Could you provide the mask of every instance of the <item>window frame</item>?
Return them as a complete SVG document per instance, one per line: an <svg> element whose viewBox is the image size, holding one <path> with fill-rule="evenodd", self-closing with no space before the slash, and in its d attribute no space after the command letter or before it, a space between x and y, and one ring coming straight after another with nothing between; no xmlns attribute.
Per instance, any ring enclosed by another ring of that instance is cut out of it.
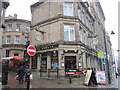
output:
<svg viewBox="0 0 120 90"><path fill-rule="evenodd" d="M16 31L20 31L21 24L16 24Z"/></svg>
<svg viewBox="0 0 120 90"><path fill-rule="evenodd" d="M20 44L20 36L18 35L15 36L14 44ZM19 39L16 38L19 37Z"/></svg>
<svg viewBox="0 0 120 90"><path fill-rule="evenodd" d="M27 33L30 33L30 27L28 25L25 29L26 34Z"/></svg>
<svg viewBox="0 0 120 90"><path fill-rule="evenodd" d="M8 24L7 27L7 31L12 31L12 24Z"/></svg>
<svg viewBox="0 0 120 90"><path fill-rule="evenodd" d="M75 41L75 29L74 29L74 24L64 24L64 39L65 41ZM65 32L68 32L68 40L65 38ZM71 31L73 32L73 35L71 35ZM72 28L69 27L72 26ZM72 37L72 36L74 36ZM66 26L66 27L65 27ZM73 38L73 39L72 39Z"/></svg>
<svg viewBox="0 0 120 90"><path fill-rule="evenodd" d="M6 44L10 44L11 38L11 36L7 36L6 37ZM7 38L9 37L9 39Z"/></svg>
<svg viewBox="0 0 120 90"><path fill-rule="evenodd" d="M64 2L63 5L63 14L66 16L74 16L74 7L73 2ZM70 5L71 4L73 5ZM66 7L66 8L65 9L65 7ZM71 8L71 9L70 10L70 8Z"/></svg>

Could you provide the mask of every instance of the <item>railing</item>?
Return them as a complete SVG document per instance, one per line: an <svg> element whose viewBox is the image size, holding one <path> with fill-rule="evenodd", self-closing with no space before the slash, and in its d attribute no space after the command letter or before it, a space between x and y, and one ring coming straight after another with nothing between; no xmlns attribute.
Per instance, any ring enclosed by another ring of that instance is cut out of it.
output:
<svg viewBox="0 0 120 90"><path fill-rule="evenodd" d="M80 74L78 74L74 73L74 72L75 71L70 71L67 69L54 69L56 70L52 69L43 69L45 70L41 69L40 70L40 77L44 77L45 76L49 78L52 77L58 77L56 78L63 77L70 77L68 76L74 77L72 76L76 77L74 76L79 77L80 77L82 73ZM61 76L60 71L62 71L64 75L62 75ZM73 72L73 73L67 73L69 72ZM77 70L76 72L78 72ZM82 71L81 70L81 72L82 72Z"/></svg>
<svg viewBox="0 0 120 90"><path fill-rule="evenodd" d="M40 73L40 77L43 78L45 77L49 79L56 79L54 78L62 80L60 79L64 78L62 79L67 79L68 81L68 83L73 83L75 78L81 79L79 78L84 78L84 74L82 73L83 74L79 74L67 73L71 71L63 69L55 69L57 70L50 69L46 69L42 70L41 68ZM64 76L60 75L60 71L62 71L64 75L62 75Z"/></svg>

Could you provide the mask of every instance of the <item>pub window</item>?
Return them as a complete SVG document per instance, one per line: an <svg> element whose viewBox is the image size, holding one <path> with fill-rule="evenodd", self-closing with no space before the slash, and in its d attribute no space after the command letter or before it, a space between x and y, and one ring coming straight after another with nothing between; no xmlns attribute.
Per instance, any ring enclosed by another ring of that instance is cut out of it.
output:
<svg viewBox="0 0 120 90"><path fill-rule="evenodd" d="M41 54L41 70L47 70L47 55L48 54L45 53Z"/></svg>
<svg viewBox="0 0 120 90"><path fill-rule="evenodd" d="M14 56L19 56L19 54L14 54Z"/></svg>
<svg viewBox="0 0 120 90"><path fill-rule="evenodd" d="M32 69L37 69L37 55L36 55L32 57Z"/></svg>
<svg viewBox="0 0 120 90"><path fill-rule="evenodd" d="M6 50L6 57L9 57L9 50Z"/></svg>
<svg viewBox="0 0 120 90"><path fill-rule="evenodd" d="M57 51L53 51L52 55L51 56L51 69L56 70L57 70L58 66L58 52Z"/></svg>

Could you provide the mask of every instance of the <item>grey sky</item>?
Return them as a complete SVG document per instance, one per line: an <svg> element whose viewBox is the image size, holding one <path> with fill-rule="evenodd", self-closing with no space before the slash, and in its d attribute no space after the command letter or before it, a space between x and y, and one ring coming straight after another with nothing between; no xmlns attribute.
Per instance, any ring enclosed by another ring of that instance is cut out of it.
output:
<svg viewBox="0 0 120 90"><path fill-rule="evenodd" d="M117 36L118 30L118 1L120 0L99 0L103 9L106 19L105 24L106 31L111 31L113 30L116 34L112 36L111 34L110 38L111 36L112 47L113 47L115 51L115 53L118 48L118 34ZM36 2L40 0L9 0L10 4L11 5L7 8L6 12L6 16L10 15L14 15L15 12L17 14L19 19L22 19L31 20L31 16L30 5L34 4Z"/></svg>

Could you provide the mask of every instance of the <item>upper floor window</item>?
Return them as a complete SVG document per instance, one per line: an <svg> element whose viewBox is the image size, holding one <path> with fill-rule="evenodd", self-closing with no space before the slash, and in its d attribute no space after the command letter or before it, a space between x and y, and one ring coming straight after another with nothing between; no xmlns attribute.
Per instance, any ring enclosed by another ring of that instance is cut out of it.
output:
<svg viewBox="0 0 120 90"><path fill-rule="evenodd" d="M9 52L10 54L9 50L6 50L6 57L9 57Z"/></svg>
<svg viewBox="0 0 120 90"><path fill-rule="evenodd" d="M73 16L74 14L73 7L73 3L71 2L65 2L64 5L64 15L69 16Z"/></svg>
<svg viewBox="0 0 120 90"><path fill-rule="evenodd" d="M89 21L87 16L86 19L86 25L89 29Z"/></svg>
<svg viewBox="0 0 120 90"><path fill-rule="evenodd" d="M6 39L6 44L10 44L10 42L11 36L7 36Z"/></svg>
<svg viewBox="0 0 120 90"><path fill-rule="evenodd" d="M20 44L20 36L15 36L15 40L14 43L16 44Z"/></svg>
<svg viewBox="0 0 120 90"><path fill-rule="evenodd" d="M12 31L12 24L8 24L7 31Z"/></svg>
<svg viewBox="0 0 120 90"><path fill-rule="evenodd" d="M85 31L83 30L84 31L79 31L80 40L82 43L87 44L87 37L86 39L87 36Z"/></svg>
<svg viewBox="0 0 120 90"><path fill-rule="evenodd" d="M80 40L83 44L83 35L82 31L79 31Z"/></svg>
<svg viewBox="0 0 120 90"><path fill-rule="evenodd" d="M26 33L29 33L30 31L30 27L26 27L25 30Z"/></svg>
<svg viewBox="0 0 120 90"><path fill-rule="evenodd" d="M81 21L81 9L79 7L78 12L78 16Z"/></svg>
<svg viewBox="0 0 120 90"><path fill-rule="evenodd" d="M67 41L75 41L75 36L74 25L64 25L64 40Z"/></svg>
<svg viewBox="0 0 120 90"><path fill-rule="evenodd" d="M83 13L82 11L82 22L85 23L84 11Z"/></svg>
<svg viewBox="0 0 120 90"><path fill-rule="evenodd" d="M25 45L29 39L29 37L25 36Z"/></svg>
<svg viewBox="0 0 120 90"><path fill-rule="evenodd" d="M16 31L20 31L20 24L17 24L16 27Z"/></svg>

